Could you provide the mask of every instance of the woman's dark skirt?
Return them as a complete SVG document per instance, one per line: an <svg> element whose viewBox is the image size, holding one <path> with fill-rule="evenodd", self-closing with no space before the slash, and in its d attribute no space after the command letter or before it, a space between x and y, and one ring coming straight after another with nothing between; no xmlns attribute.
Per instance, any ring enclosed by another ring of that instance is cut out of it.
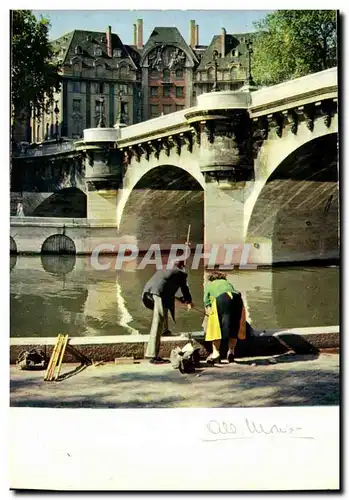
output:
<svg viewBox="0 0 349 500"><path fill-rule="evenodd" d="M216 302L218 315L221 331L222 338L221 341L220 354L222 358L226 357L229 345L229 339L233 338L237 339L238 337L243 306L242 298L240 293L232 295L232 299L226 292L217 297Z"/></svg>

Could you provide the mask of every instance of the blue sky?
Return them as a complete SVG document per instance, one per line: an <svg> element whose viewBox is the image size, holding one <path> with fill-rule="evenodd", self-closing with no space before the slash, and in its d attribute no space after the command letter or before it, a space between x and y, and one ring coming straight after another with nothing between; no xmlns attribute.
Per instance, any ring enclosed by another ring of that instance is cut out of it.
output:
<svg viewBox="0 0 349 500"><path fill-rule="evenodd" d="M113 32L118 34L124 43L132 45L133 25L139 17L143 19L144 44L155 26L176 26L188 43L189 39L189 21L194 19L199 26L199 44L207 45L211 41L213 34L219 34L222 27L226 28L227 33L240 33L253 31L253 21L260 20L270 11L262 10L221 10L214 11L192 10L174 10L170 11L152 10L107 10L103 11L85 10L32 10L37 17L41 15L49 18L51 22L50 39L55 39L67 32L77 29L97 31L105 31L110 24Z"/></svg>

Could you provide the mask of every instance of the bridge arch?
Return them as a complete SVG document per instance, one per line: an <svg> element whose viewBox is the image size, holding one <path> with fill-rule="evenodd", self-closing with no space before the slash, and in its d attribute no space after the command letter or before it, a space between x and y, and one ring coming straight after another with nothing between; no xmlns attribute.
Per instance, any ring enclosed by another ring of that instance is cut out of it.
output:
<svg viewBox="0 0 349 500"><path fill-rule="evenodd" d="M249 197L246 201L245 236L247 229L250 216L261 192L270 177L283 162L294 153L308 143L325 136L334 134L338 134L338 115L332 116L331 125L327 127L323 118L319 118L314 121L314 127L312 131L307 128L305 122L300 123L298 129L297 134L293 134L289 131L283 131L284 135L280 138L272 137L265 140L261 148L255 161L255 178L254 187Z"/></svg>
<svg viewBox="0 0 349 500"><path fill-rule="evenodd" d="M55 192L43 201L33 211L32 216L37 217L51 217L74 218L87 218L87 196L83 191L75 187L68 187Z"/></svg>
<svg viewBox="0 0 349 500"><path fill-rule="evenodd" d="M299 147L292 150L288 155L284 154L281 162L276 167L271 161L268 177L264 180L260 178L250 199L250 210L246 211L246 229L245 240L254 245L254 255L259 255L270 262L287 262L303 260L337 259L339 254L338 245L338 179L337 156L337 134L334 132L320 135L305 142Z"/></svg>
<svg viewBox="0 0 349 500"><path fill-rule="evenodd" d="M128 166L123 179L123 187L119 192L116 202L116 220L118 227L120 227L125 206L129 197L136 185L147 173L156 168L164 169L168 166L176 167L187 172L189 176L194 178L204 191L205 187L205 180L203 175L200 170L198 163L191 154L181 154L181 156L175 155L172 152L170 156L167 160L157 161L148 161L142 158L139 163L132 159L132 163Z"/></svg>
<svg viewBox="0 0 349 500"><path fill-rule="evenodd" d="M152 243L159 243L162 248L167 248L172 243L184 243L189 223L191 227L191 240L193 244L203 242L204 183L203 177L198 166L196 171L169 163L167 164L144 164L141 171L133 165L127 172L124 179L124 185L117 204L118 229L121 234L131 236L137 240L140 249L147 250Z"/></svg>

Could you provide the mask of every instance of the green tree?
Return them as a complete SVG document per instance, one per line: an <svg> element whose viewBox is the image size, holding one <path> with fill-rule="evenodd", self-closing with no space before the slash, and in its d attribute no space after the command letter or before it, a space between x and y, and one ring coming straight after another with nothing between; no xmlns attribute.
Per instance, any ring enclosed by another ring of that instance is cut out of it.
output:
<svg viewBox="0 0 349 500"><path fill-rule="evenodd" d="M60 78L58 65L53 60L53 53L48 38L48 32L50 25L48 20L43 18L37 20L30 10L12 10L11 15L12 32L11 49L12 62L11 71L11 95L13 116L16 116L19 112L25 108L34 109L37 114L41 112L49 102L53 100L54 91L59 91L61 78Z"/></svg>
<svg viewBox="0 0 349 500"><path fill-rule="evenodd" d="M261 22L256 22L255 26L258 30L254 38L252 61L252 75L256 84L271 85L336 66L337 62L337 32L336 11L330 10L279 10L267 15Z"/></svg>

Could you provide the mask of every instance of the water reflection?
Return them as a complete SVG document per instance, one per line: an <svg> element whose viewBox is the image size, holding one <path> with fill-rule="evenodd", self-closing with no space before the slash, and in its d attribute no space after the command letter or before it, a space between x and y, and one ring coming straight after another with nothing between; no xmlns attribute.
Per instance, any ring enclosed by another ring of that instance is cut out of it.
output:
<svg viewBox="0 0 349 500"><path fill-rule="evenodd" d="M74 269L76 262L76 254L55 255L45 254L41 254L40 258L43 269L47 272L55 275L64 276L69 273Z"/></svg>
<svg viewBox="0 0 349 500"><path fill-rule="evenodd" d="M10 260L11 276L11 337L36 336L54 337L59 333L75 336L148 334L152 312L144 308L140 299L144 284L154 271L153 265L136 271L136 261L130 262L121 272L112 265L110 270L98 271L92 267L88 257L64 255L24 256L18 255L15 260ZM276 328L336 325L339 320L339 268L313 267L292 267L250 271L232 271L227 278L243 293L249 321L257 328ZM170 329L174 332L201 330L202 314L195 309L189 312L178 307L176 325L170 324ZM202 309L203 282L204 276L203 269L189 271L189 282L195 304Z"/></svg>

